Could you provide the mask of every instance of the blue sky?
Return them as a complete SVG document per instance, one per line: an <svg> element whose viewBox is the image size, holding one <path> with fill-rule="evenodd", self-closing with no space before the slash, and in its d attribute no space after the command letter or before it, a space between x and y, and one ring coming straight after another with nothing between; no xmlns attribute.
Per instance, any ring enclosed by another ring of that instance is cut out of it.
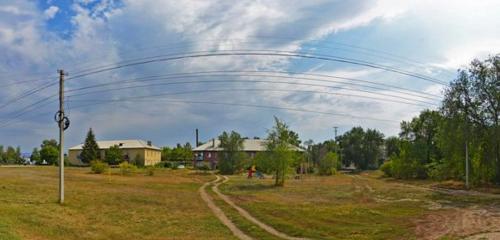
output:
<svg viewBox="0 0 500 240"><path fill-rule="evenodd" d="M327 0L307 1L239 1L209 0L205 1L59 0L4 0L0 4L0 101L6 103L24 93L56 80L56 69L64 68L73 77L79 70L108 65L134 59L167 54L179 54L198 51L251 50L299 51L314 54L356 59L424 75L447 82L453 79L456 69L463 67L474 58L481 58L500 52L500 18L496 11L500 8L499 1L411 1L377 0L342 1ZM201 140L207 140L225 131L235 130L248 137L264 137L275 116L283 119L305 140L322 141L333 137L333 127L338 125L340 133L356 126L377 128L387 136L398 134L400 121L410 119L425 107L415 105L424 93L436 95L432 102L438 104L443 85L404 75L363 66L320 60L286 57L258 56L220 56L188 59L134 66L67 81L66 90L72 90L91 85L156 75L208 71L281 71L355 78L385 86L389 85L413 90L406 94L392 90L349 85L349 80L338 80L327 84L316 79L290 79L265 76L200 76L162 81L220 81L209 83L190 83L141 87L110 91L103 90L137 84L116 83L100 88L101 92L70 97L66 105L72 126L66 132L67 146L81 143L88 128L93 127L99 139L145 139L161 146L194 140L194 128L200 128ZM57 129L52 117L57 107L56 101L31 108L18 118L13 118L26 106L56 93L57 87L48 88L0 108L0 144L21 146L27 152L46 138L57 138ZM175 94L162 97L139 99L110 104L89 105L90 100L112 100L166 93ZM348 114L352 116L293 111L289 109L306 109L310 111ZM236 106L239 104L279 107L272 109ZM199 104L206 101L231 103L236 105ZM283 81L292 81L300 84L287 84ZM378 122L372 118L388 120Z"/></svg>

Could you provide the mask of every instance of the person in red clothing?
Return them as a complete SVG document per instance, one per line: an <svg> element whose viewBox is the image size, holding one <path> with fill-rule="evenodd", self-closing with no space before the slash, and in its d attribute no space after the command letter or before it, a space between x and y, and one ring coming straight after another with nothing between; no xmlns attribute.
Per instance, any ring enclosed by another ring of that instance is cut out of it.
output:
<svg viewBox="0 0 500 240"><path fill-rule="evenodd" d="M253 177L253 174L252 167L248 167L248 174L247 178L249 178L249 179Z"/></svg>

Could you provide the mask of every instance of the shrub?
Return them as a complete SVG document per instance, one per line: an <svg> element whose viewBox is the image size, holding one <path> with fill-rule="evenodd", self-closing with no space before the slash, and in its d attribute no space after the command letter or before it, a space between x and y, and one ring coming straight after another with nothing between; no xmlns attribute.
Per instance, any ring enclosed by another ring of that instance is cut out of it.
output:
<svg viewBox="0 0 500 240"><path fill-rule="evenodd" d="M386 161L380 166L380 170L384 173L384 175L388 177L392 177L393 175L392 165L392 161L388 160L390 161Z"/></svg>
<svg viewBox="0 0 500 240"><path fill-rule="evenodd" d="M137 171L137 167L134 165L127 162L123 162L119 164L120 171L122 175L129 175L136 172Z"/></svg>
<svg viewBox="0 0 500 240"><path fill-rule="evenodd" d="M95 161L91 161L91 171L96 174L100 174L106 171L108 169L109 165L103 162L98 160L93 160Z"/></svg>
<svg viewBox="0 0 500 240"><path fill-rule="evenodd" d="M203 165L197 166L196 169L206 171L210 170L210 167L208 165L204 164Z"/></svg>
<svg viewBox="0 0 500 240"><path fill-rule="evenodd" d="M157 168L169 168L173 165L171 163L166 161L163 161L158 163L154 166Z"/></svg>
<svg viewBox="0 0 500 240"><path fill-rule="evenodd" d="M171 164L171 169L173 170L177 170L178 168L178 164Z"/></svg>
<svg viewBox="0 0 500 240"><path fill-rule="evenodd" d="M146 175L149 176L154 176L154 175L156 168L157 167L151 166L147 166L145 170L146 170Z"/></svg>
<svg viewBox="0 0 500 240"><path fill-rule="evenodd" d="M326 176L327 175L332 175L336 173L337 167L337 156L335 153L331 152L329 152L320 160L318 168L318 174Z"/></svg>

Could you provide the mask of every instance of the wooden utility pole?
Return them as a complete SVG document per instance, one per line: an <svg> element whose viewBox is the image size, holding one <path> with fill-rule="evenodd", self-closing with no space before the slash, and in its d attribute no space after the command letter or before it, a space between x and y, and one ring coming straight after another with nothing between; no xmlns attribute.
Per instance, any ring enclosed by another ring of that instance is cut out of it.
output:
<svg viewBox="0 0 500 240"><path fill-rule="evenodd" d="M64 203L64 133L65 127L64 104L64 77L65 75L64 70L58 70L59 74L59 110L56 116L58 122L59 128L59 203L62 204Z"/></svg>

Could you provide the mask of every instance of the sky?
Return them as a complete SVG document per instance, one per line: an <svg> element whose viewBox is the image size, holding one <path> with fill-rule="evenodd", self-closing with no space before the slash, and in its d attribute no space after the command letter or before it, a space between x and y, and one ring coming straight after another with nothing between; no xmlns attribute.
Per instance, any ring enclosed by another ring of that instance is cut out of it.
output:
<svg viewBox="0 0 500 240"><path fill-rule="evenodd" d="M151 140L155 145L164 146L195 141L195 129L199 128L201 141L206 141L226 131L234 130L247 137L266 137L267 130L273 127L274 116L284 120L304 141L310 139L319 142L333 138L335 126L340 134L356 126L379 129L386 136L398 135L400 121L409 120L425 109L437 109L447 84L454 79L457 69L465 68L470 61L500 53L500 2L493 0L472 1L392 0L359 0L353 1L319 0L310 1L290 0L243 0L237 1L215 0L38 0L2 0L0 6L0 145L21 146L25 153L40 145L43 139L58 138L58 130L53 118L57 109L58 78L57 69L67 72L65 84L66 114L72 123L65 132L66 148L82 143L89 128L93 128L98 140L127 139Z"/></svg>

